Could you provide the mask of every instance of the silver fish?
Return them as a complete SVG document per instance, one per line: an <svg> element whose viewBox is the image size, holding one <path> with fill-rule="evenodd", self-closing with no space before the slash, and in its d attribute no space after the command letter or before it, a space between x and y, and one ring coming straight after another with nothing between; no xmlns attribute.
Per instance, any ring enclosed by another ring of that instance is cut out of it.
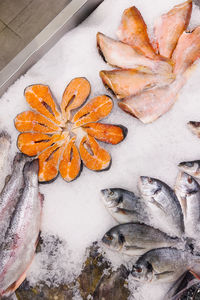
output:
<svg viewBox="0 0 200 300"><path fill-rule="evenodd" d="M42 205L39 195L38 180L38 160L34 160L34 161L26 163L23 171L25 182L25 187L22 195L18 202L10 223L10 226L6 233L5 240L0 248L0 295L8 296L15 291L18 286L22 283L26 276L26 272L34 256L35 251L40 229Z"/></svg>
<svg viewBox="0 0 200 300"><path fill-rule="evenodd" d="M185 234L190 237L194 238L199 236L200 232L200 187L198 183L194 178L187 174L183 172L180 172L177 177L176 183L175 186L175 191L181 205L184 217L185 230Z"/></svg>
<svg viewBox="0 0 200 300"><path fill-rule="evenodd" d="M113 66L128 69L134 69L136 68L142 71L147 71L151 70L156 73L166 73L166 81L169 82L169 76L172 72L172 65L171 61L167 61L162 58L162 60L158 59L158 60L148 58L138 52L132 47L129 45L119 41L117 41L99 32L97 35L97 46L101 55L106 62Z"/></svg>
<svg viewBox="0 0 200 300"><path fill-rule="evenodd" d="M150 226L144 224L134 223L127 223L125 224L121 224L112 228L103 236L102 241L104 245L108 247L112 250L118 251L131 256L137 255L141 255L150 250L155 248L176 246L179 247L184 247L183 242L178 238L174 238L169 236L161 231Z"/></svg>
<svg viewBox="0 0 200 300"><path fill-rule="evenodd" d="M135 222L149 224L149 219L147 213L145 209L145 206L139 197L137 196L132 192L119 188L109 188L111 189L107 189L101 190L102 198L104 204L108 211L115 220L120 223Z"/></svg>
<svg viewBox="0 0 200 300"><path fill-rule="evenodd" d="M170 234L173 234L175 236L181 236L184 232L184 228L183 215L180 204L174 192L168 185L161 181L157 179L144 176L141 176L139 182L138 186L142 197L145 201L145 203L148 207L151 212L152 217L154 222L157 222L155 226L159 228L164 231L166 224L170 227Z"/></svg>
<svg viewBox="0 0 200 300"><path fill-rule="evenodd" d="M23 169L25 164L27 160L31 160L29 158L23 154L19 153L17 153L14 159L13 164L13 170L12 174L0 194L0 240L1 242L4 237L5 233L8 227L11 217L16 205L23 188L24 184Z"/></svg>
<svg viewBox="0 0 200 300"><path fill-rule="evenodd" d="M190 253L179 249L171 248L161 248L159 249L155 249L148 252L139 258L133 267L131 273L135 280L138 280L144 282L152 282L156 283L167 282L171 282L176 280L185 272L193 267L196 263L200 263L200 257L194 256Z"/></svg>
<svg viewBox="0 0 200 300"><path fill-rule="evenodd" d="M191 121L187 123L188 127L191 131L191 132L199 137L200 137L200 122L195 121Z"/></svg>
<svg viewBox="0 0 200 300"><path fill-rule="evenodd" d="M200 160L195 160L197 161L190 161L178 163L180 164L178 166L180 170L185 172L194 177L200 179Z"/></svg>
<svg viewBox="0 0 200 300"><path fill-rule="evenodd" d="M11 139L9 135L4 131L0 133L0 191L2 190L4 183L4 182L6 175L6 165L8 162L8 158L9 150L11 143Z"/></svg>

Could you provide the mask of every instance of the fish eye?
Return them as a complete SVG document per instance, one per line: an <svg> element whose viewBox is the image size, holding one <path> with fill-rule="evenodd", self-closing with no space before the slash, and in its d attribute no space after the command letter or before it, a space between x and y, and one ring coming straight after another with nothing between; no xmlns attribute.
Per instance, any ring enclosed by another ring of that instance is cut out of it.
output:
<svg viewBox="0 0 200 300"><path fill-rule="evenodd" d="M113 236L111 235L107 235L107 237L106 235L107 239L112 241L113 240Z"/></svg>
<svg viewBox="0 0 200 300"><path fill-rule="evenodd" d="M112 196L114 195L114 192L111 190L110 189L109 195Z"/></svg>
<svg viewBox="0 0 200 300"><path fill-rule="evenodd" d="M188 180L188 182L190 185L193 181L192 177L188 177L187 182Z"/></svg>
<svg viewBox="0 0 200 300"><path fill-rule="evenodd" d="M135 269L137 273L141 273L142 272L142 268L140 267L136 267Z"/></svg>
<svg viewBox="0 0 200 300"><path fill-rule="evenodd" d="M153 182L153 180L149 177L148 176L148 181L151 185Z"/></svg>

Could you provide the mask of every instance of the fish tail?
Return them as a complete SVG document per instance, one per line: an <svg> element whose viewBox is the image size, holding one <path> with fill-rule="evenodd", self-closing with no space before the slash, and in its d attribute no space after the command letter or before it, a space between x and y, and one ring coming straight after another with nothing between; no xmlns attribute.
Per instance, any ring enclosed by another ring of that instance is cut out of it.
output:
<svg viewBox="0 0 200 300"><path fill-rule="evenodd" d="M35 159L30 162L26 162L23 170L24 177L25 181L27 180L31 180L29 179L31 178L33 174L38 174L39 168L39 163L38 159Z"/></svg>

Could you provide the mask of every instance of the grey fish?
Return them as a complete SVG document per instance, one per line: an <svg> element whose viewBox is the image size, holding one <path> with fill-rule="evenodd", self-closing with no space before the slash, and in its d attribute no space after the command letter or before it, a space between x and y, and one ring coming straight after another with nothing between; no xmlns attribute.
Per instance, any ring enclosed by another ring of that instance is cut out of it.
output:
<svg viewBox="0 0 200 300"><path fill-rule="evenodd" d="M144 224L134 223L129 223L125 224L121 224L112 228L103 236L102 241L104 245L108 247L112 250L118 251L131 256L137 255L141 255L150 250L155 248L166 247L184 247L183 242L178 238L174 238L169 236L161 231L150 226Z"/></svg>
<svg viewBox="0 0 200 300"><path fill-rule="evenodd" d="M156 283L167 282L171 282L177 280L182 274L188 270L191 270L194 265L200 263L200 257L194 256L190 253L179 249L171 248L162 248L158 249L154 249L148 252L141 256L133 266L131 273L135 280L138 280L144 282L152 282Z"/></svg>
<svg viewBox="0 0 200 300"><path fill-rule="evenodd" d="M194 177L200 179L200 160L194 160L196 161L190 161L178 163L180 164L178 166L180 170L185 172Z"/></svg>
<svg viewBox="0 0 200 300"><path fill-rule="evenodd" d="M180 237L184 232L184 228L183 215L180 204L174 192L168 185L161 181L157 179L144 176L141 176L139 182L138 186L142 197L145 201L145 203L148 207L152 215L153 220L156 224L156 227L160 228L161 230L165 231L166 224L170 229L170 234Z"/></svg>
<svg viewBox="0 0 200 300"><path fill-rule="evenodd" d="M111 189L107 189L101 190L102 198L104 204L108 211L116 221L120 222L118 223L137 222L142 223L149 224L149 219L147 214L145 210L145 207L141 201L140 197L136 196L133 192L128 191L124 189L118 188L109 188Z"/></svg>
<svg viewBox="0 0 200 300"><path fill-rule="evenodd" d="M24 184L23 169L25 164L27 160L31 160L29 158L23 154L19 153L17 153L14 159L13 164L13 170L12 174L0 194L0 240L1 242L4 237L5 233L8 227L11 217L16 205L23 188Z"/></svg>
<svg viewBox="0 0 200 300"><path fill-rule="evenodd" d="M4 131L3 130L0 134L0 191L2 190L4 183L4 182L6 175L6 166L8 162L9 149L11 144L11 139L9 135Z"/></svg>
<svg viewBox="0 0 200 300"><path fill-rule="evenodd" d="M41 200L39 196L38 179L38 160L34 160L34 161L26 163L23 171L25 182L25 187L23 193L18 202L10 223L10 226L6 233L5 240L0 248L0 296L8 296L14 292L18 286L22 283L26 276L26 272L33 259L39 234L41 222L41 215L42 207Z"/></svg>
<svg viewBox="0 0 200 300"><path fill-rule="evenodd" d="M175 191L178 198L180 202L184 216L185 232L186 235L193 238L197 238L200 234L200 187L198 183L194 178L187 174L183 172L180 172L177 177L177 178L175 186Z"/></svg>
<svg viewBox="0 0 200 300"><path fill-rule="evenodd" d="M199 138L200 136L200 122L195 121L191 121L187 123L188 127L192 133L198 136Z"/></svg>

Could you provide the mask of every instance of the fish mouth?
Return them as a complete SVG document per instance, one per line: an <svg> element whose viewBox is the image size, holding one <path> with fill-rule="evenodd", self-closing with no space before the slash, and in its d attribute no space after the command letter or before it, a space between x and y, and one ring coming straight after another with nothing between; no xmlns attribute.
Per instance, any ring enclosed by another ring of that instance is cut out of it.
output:
<svg viewBox="0 0 200 300"><path fill-rule="evenodd" d="M114 208L118 205L117 204L115 200L108 199L110 198L108 197L110 189L102 189L100 192L102 196L103 201L108 208Z"/></svg>

